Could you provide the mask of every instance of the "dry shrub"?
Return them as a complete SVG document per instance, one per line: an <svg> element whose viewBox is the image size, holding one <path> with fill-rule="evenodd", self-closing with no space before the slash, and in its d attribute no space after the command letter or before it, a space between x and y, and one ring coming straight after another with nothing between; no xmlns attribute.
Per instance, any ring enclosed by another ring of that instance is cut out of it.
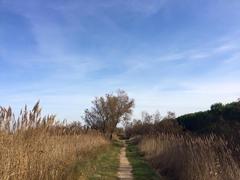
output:
<svg viewBox="0 0 240 180"><path fill-rule="evenodd" d="M233 180L240 179L240 171L239 162L232 157L232 152L229 148L228 142L219 137L213 135L206 137L192 137L184 135L177 135L162 134L155 136L145 136L139 145L140 150L144 152L145 156L156 169L158 169L161 174L167 176L171 179L190 180ZM239 148L235 146L235 150L239 152Z"/></svg>
<svg viewBox="0 0 240 180"><path fill-rule="evenodd" d="M1 180L16 179L27 179L25 180L34 179L42 180L53 179L63 179L67 172L66 169L77 161L81 160L87 153L91 152L95 149L108 144L108 141L100 134L96 132L92 132L76 131L76 128L71 127L62 124L55 121L55 116L49 115L51 116L41 117L41 110L38 102L30 112L27 107L21 112L19 117L16 120L12 112L11 108L6 109L1 107L0 112L0 174ZM71 128L74 130L71 134Z"/></svg>

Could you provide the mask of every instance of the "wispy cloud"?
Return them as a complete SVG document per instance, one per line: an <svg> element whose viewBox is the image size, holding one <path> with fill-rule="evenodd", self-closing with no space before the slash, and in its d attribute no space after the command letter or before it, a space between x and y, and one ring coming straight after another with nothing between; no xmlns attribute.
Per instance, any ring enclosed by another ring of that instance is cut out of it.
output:
<svg viewBox="0 0 240 180"><path fill-rule="evenodd" d="M222 1L217 4L218 11L213 11L216 1L204 3L204 7L197 2L183 1L186 3L163 0L107 0L99 1L95 0L85 1L80 0L64 1L28 0L22 2L15 0L11 1L1 0L0 5L0 49L0 79L2 86L0 90L2 105L12 104L19 107L26 103L33 104L36 100L41 99L44 106L50 111L57 113L62 118L78 119L82 110L88 106L93 97L120 88L126 89L137 102L135 117L142 110L154 111L158 108L163 113L169 110L173 110L180 114L187 112L206 108L215 101L221 101L234 100L239 93L239 64L240 54L239 33L235 31L240 24L237 20L240 16L236 10L239 3L230 11L230 4ZM67 103L67 109L72 109L70 114L64 109Z"/></svg>

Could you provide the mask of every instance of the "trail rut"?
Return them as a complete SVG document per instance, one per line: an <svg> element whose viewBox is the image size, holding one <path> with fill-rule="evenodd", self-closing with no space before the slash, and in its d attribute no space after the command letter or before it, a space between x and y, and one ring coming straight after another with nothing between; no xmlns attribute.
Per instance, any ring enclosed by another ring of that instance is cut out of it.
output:
<svg viewBox="0 0 240 180"><path fill-rule="evenodd" d="M132 167L128 160L126 156L126 143L122 149L121 148L120 155L120 163L118 171L118 178L121 180L133 180L132 169Z"/></svg>

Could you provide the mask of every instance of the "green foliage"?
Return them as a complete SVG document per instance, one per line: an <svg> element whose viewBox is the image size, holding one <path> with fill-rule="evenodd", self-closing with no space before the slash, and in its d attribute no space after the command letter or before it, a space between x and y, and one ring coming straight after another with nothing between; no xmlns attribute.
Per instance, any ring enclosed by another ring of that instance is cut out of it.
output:
<svg viewBox="0 0 240 180"><path fill-rule="evenodd" d="M216 103L212 105L211 108L211 112L217 114L221 114L224 108L224 105L221 103Z"/></svg>
<svg viewBox="0 0 240 180"><path fill-rule="evenodd" d="M224 134L235 133L235 126L240 127L240 102L234 102L224 105L221 103L217 103L212 105L210 110L206 111L193 113L184 115L177 118L177 120L184 128L193 132L202 133L222 133ZM232 133L231 131L232 128Z"/></svg>
<svg viewBox="0 0 240 180"><path fill-rule="evenodd" d="M192 113L188 114L175 118L174 113L168 113L167 117L161 118L159 114L157 119L155 114L151 115L146 113L142 120L135 120L131 123L126 126L125 132L127 137L132 137L138 135L155 134L160 133L177 134L181 134L185 132L190 132L200 134L212 134L210 133L220 134L224 136L236 136L236 137L240 135L240 101L229 103L228 104L216 103L211 106L210 110Z"/></svg>

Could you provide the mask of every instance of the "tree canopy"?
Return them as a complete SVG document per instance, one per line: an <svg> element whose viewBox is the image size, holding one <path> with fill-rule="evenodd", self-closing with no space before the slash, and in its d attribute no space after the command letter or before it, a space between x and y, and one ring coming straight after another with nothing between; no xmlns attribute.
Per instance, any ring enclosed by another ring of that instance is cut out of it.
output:
<svg viewBox="0 0 240 180"><path fill-rule="evenodd" d="M83 118L86 124L89 128L99 130L103 133L107 135L110 139L112 138L112 134L115 130L118 123L128 121L132 112L132 110L134 106L134 99L129 98L128 94L124 91L123 90L119 90L114 94L105 94L107 95L101 97L97 97L92 101L92 105L91 109L86 109Z"/></svg>

